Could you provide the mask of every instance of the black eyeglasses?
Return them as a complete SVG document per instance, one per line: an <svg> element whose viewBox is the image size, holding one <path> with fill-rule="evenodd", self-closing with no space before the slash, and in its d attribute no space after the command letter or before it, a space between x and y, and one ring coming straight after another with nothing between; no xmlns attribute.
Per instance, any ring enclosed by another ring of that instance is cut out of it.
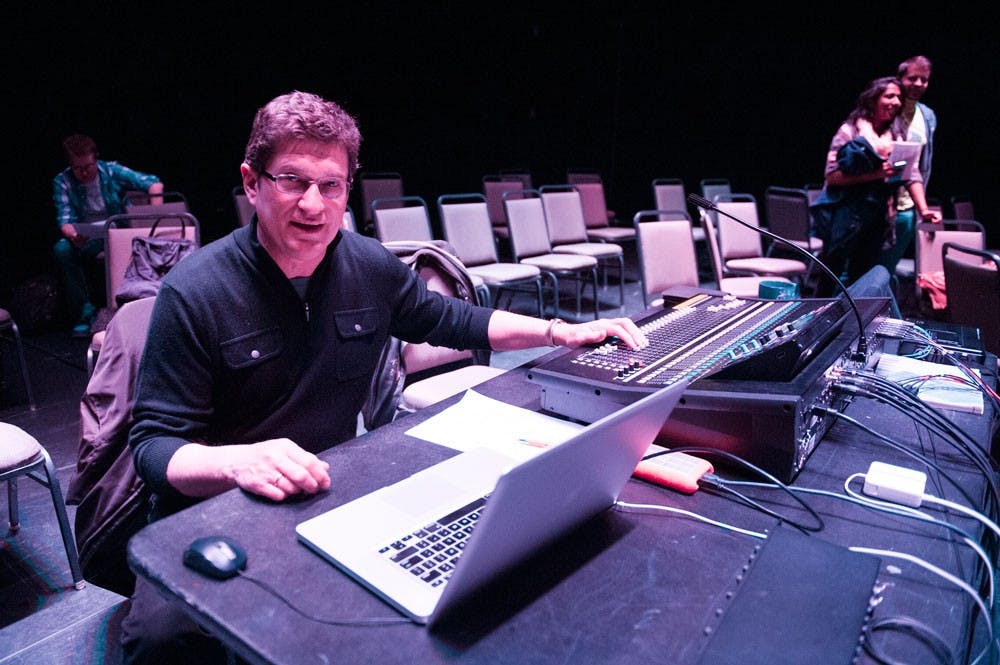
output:
<svg viewBox="0 0 1000 665"><path fill-rule="evenodd" d="M281 174L273 175L265 170L260 170L261 175L274 182L276 189L280 192L299 196L304 195L313 184L317 186L322 197L329 199L336 199L345 195L350 187L350 181L346 179L333 178L324 180L311 180L295 174Z"/></svg>

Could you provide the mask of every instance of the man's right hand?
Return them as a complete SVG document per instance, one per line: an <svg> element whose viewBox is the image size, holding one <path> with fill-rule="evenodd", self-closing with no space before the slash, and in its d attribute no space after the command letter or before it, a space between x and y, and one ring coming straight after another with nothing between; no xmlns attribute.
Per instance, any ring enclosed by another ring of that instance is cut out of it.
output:
<svg viewBox="0 0 1000 665"><path fill-rule="evenodd" d="M289 439L282 438L264 441L247 446L246 455L241 455L244 459L232 467L233 478L238 486L245 490L280 502L291 495L302 493L312 494L329 488L330 480L327 471L330 465L303 449Z"/></svg>
<svg viewBox="0 0 1000 665"><path fill-rule="evenodd" d="M278 501L299 493L312 494L329 488L328 464L285 437L255 443L212 446L191 442L178 449L171 458L166 469L168 482L184 495L197 497L210 497L235 487Z"/></svg>

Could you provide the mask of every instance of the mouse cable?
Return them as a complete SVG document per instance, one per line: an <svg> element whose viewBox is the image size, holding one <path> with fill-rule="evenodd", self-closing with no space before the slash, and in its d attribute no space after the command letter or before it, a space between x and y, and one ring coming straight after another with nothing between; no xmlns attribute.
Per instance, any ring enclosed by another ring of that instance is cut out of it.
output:
<svg viewBox="0 0 1000 665"><path fill-rule="evenodd" d="M932 651L938 662L947 665L952 665L957 662L949 646L931 627L909 616L899 616L868 623L865 628L865 639L862 643L863 650L874 660L881 665L904 665L903 661L891 659L876 649L875 633L882 631L892 631L906 633L925 645Z"/></svg>
<svg viewBox="0 0 1000 665"><path fill-rule="evenodd" d="M728 451L708 447L694 446L681 446L670 449L674 452L680 452L720 456L745 468L767 479L784 491L810 514L817 524L816 526L807 526L799 524L769 510L737 492L717 484L718 477L711 473L703 475L699 482L711 487L717 487L736 496L749 505L775 517L804 532L821 532L825 526L821 517L804 499L790 490L787 485L765 470Z"/></svg>
<svg viewBox="0 0 1000 665"><path fill-rule="evenodd" d="M318 623L335 626L354 626L365 627L407 623L411 623L410 619L402 617L365 618L352 620L331 620L313 616L300 609L269 584L242 571L238 571L239 577L256 585L271 594L299 615L307 619Z"/></svg>

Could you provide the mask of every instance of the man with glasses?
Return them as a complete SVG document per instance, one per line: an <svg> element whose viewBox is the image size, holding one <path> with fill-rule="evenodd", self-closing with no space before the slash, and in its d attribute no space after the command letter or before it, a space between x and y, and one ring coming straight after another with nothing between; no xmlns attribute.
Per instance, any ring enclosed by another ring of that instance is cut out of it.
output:
<svg viewBox="0 0 1000 665"><path fill-rule="evenodd" d="M256 212L251 222L185 259L168 273L158 292L139 373L130 439L136 470L153 492L152 520L234 487L276 501L329 488L328 466L315 453L356 436L358 414L366 398L381 350L389 337L455 348L515 349L557 344L577 346L616 336L633 349L647 344L644 336L629 318L570 324L480 307L430 291L418 276L374 238L341 230L351 182L357 169L361 137L354 119L336 104L312 94L295 92L275 98L257 111L241 168L244 189ZM146 581L139 579L122 631L126 662L208 662L210 652L225 662L219 645L199 630L183 612L168 605ZM181 644L199 656L192 660Z"/></svg>
<svg viewBox="0 0 1000 665"><path fill-rule="evenodd" d="M117 162L99 160L97 146L90 136L76 134L65 139L63 145L68 166L53 179L53 197L61 238L56 242L54 250L71 312L80 317L73 330L74 336L87 336L96 310L92 301L94 290L86 275L96 269L98 256L104 249L103 239L88 231L86 225L100 222L113 215L125 212L124 199L126 191L144 191L151 195L163 194L163 184L157 176L129 169Z"/></svg>

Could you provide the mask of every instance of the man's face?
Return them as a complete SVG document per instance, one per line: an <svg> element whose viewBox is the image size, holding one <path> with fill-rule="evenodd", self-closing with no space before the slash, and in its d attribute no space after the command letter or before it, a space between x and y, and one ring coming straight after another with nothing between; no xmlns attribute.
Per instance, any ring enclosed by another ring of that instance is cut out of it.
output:
<svg viewBox="0 0 1000 665"><path fill-rule="evenodd" d="M337 180L346 181L349 173L347 152L342 146L308 140L292 141L278 151L264 170L272 176L293 175L303 179L317 181L300 194L280 191L279 184L262 173L255 173L246 163L241 166L244 184L250 202L255 206L258 219L258 238L263 246L288 277L309 276L325 254L327 247L341 228L349 194L347 187L337 198L326 198L321 194L319 184Z"/></svg>
<svg viewBox="0 0 1000 665"><path fill-rule="evenodd" d="M924 65L913 64L907 67L906 73L901 80L903 88L903 94L905 98L914 101L919 101L925 92L929 84L930 72L930 68Z"/></svg>
<svg viewBox="0 0 1000 665"><path fill-rule="evenodd" d="M69 165L74 178L81 183L87 183L93 181L98 176L96 155L91 154L80 156L74 156L70 158Z"/></svg>

